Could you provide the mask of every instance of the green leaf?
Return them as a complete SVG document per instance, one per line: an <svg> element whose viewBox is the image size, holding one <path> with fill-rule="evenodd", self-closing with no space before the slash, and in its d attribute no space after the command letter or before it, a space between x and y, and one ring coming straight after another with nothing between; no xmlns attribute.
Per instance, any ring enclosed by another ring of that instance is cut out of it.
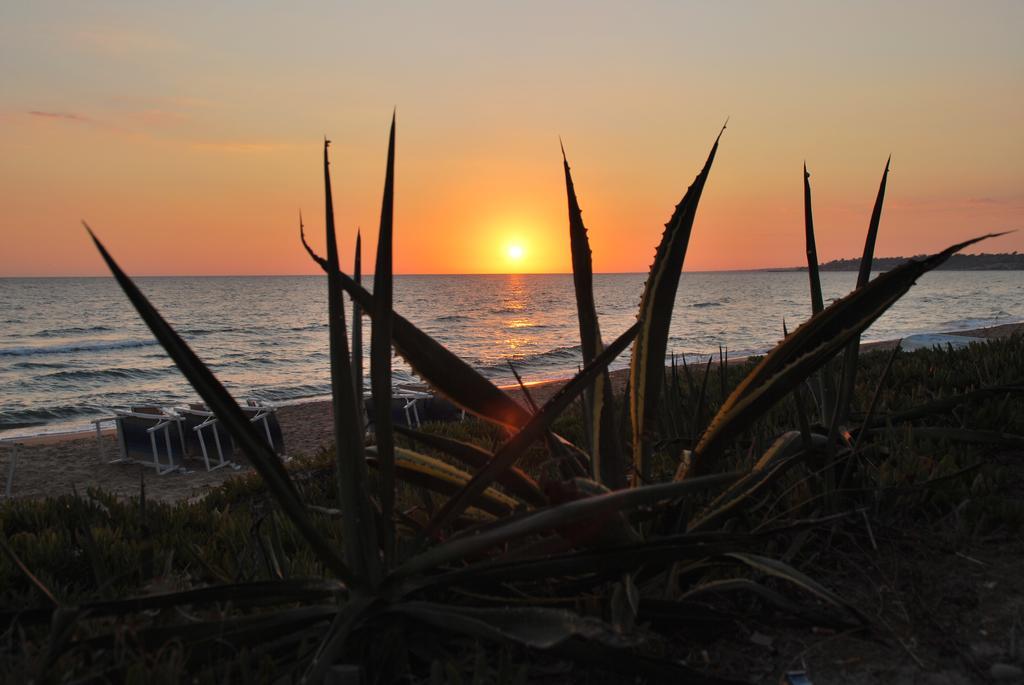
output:
<svg viewBox="0 0 1024 685"><path fill-rule="evenodd" d="M231 603L238 605L252 606L262 604L305 602L323 600L346 593L346 587L337 581L314 579L298 579L213 585L184 591L144 595L115 600L80 603L77 607L83 615L92 618L124 615L141 612L166 609L180 606Z"/></svg>
<svg viewBox="0 0 1024 685"><path fill-rule="evenodd" d="M820 611L800 605L782 594L750 579L742 578L732 578L707 582L695 587L680 596L680 601L691 601L709 594L719 594L743 592L755 595L763 601L777 609L802 618L818 626L825 626L846 627L850 626L850 621L840 621Z"/></svg>
<svg viewBox="0 0 1024 685"><path fill-rule="evenodd" d="M432 519L426 530L427 534L433 536L456 518L477 495L488 487L503 473L513 466L515 462L535 441L543 436L551 424L569 405L634 338L639 328L638 322L632 326L599 354L597 358L567 383L561 387L527 423L497 450L494 459L478 472L462 491L446 503Z"/></svg>
<svg viewBox="0 0 1024 685"><path fill-rule="evenodd" d="M724 555L724 557L738 561L762 573L790 582L806 592L831 605L847 612L857 619L861 623L866 624L871 623L854 604L842 598L805 574L781 561L754 554L737 552Z"/></svg>
<svg viewBox="0 0 1024 685"><path fill-rule="evenodd" d="M380 598L372 596L354 598L342 606L333 620L303 679L304 683L324 683L327 671L338 659L342 653L349 636L354 628L369 615L376 611L380 603Z"/></svg>
<svg viewBox="0 0 1024 685"><path fill-rule="evenodd" d="M362 335L362 309L358 301L353 298L352 341L352 363L355 395L358 401L362 401L364 390ZM353 277L356 284L361 283L361 232L357 230L354 254Z"/></svg>
<svg viewBox="0 0 1024 685"><path fill-rule="evenodd" d="M820 312L824 308L812 213L811 190L809 180L810 175L805 162L804 168L805 245L811 296L812 315ZM817 375L812 384L812 388L820 410L820 416L825 417L831 416L837 392L835 378L827 365Z"/></svg>
<svg viewBox="0 0 1024 685"><path fill-rule="evenodd" d="M398 354L412 367L413 371L437 392L465 410L480 417L506 427L520 427L529 421L530 413L464 361L393 310L391 316L393 343ZM373 296L343 272L338 272L338 277L343 288L373 319L376 315L373 308ZM326 261L316 255L302 237L304 246L312 258L327 272L330 268Z"/></svg>
<svg viewBox="0 0 1024 685"><path fill-rule="evenodd" d="M615 491L609 493L541 509L463 537L458 537L427 550L414 557L394 571L394 578L402 578L429 570L486 551L494 546L546 531L558 529L581 521L606 519L626 511L661 501L674 499L686 494L731 483L742 474L727 473L675 482Z"/></svg>
<svg viewBox="0 0 1024 685"><path fill-rule="evenodd" d="M844 353L842 369L834 413L831 417L830 437L834 439L838 435L839 427L847 418L856 380L859 352L860 338L858 334L848 345ZM875 246L879 227L891 157L887 161L876 197L866 237L866 241L859 268L856 288L863 288L870 279Z"/></svg>
<svg viewBox="0 0 1024 685"><path fill-rule="evenodd" d="M89 227L83 222L101 255L117 281L153 334L197 392L229 431L236 442L247 454L253 466L261 476L272 496L314 550L321 562L348 584L359 585L359 580L312 524L291 480L275 452L267 444L231 396L207 367L162 317L132 281L121 269Z"/></svg>
<svg viewBox="0 0 1024 685"><path fill-rule="evenodd" d="M568 202L570 242L574 285L584 365L588 364L596 358L603 348L593 292L592 256L586 229L563 146L562 151ZM587 421L593 478L612 489L626 487L626 467L615 422L615 411L610 378L606 368L591 387L585 391L585 404L590 414Z"/></svg>
<svg viewBox="0 0 1024 685"><path fill-rule="evenodd" d="M763 542L767 535L763 533L717 533L686 533L622 545L580 550L538 557L516 558L516 550L506 553L495 559L474 563L465 567L427 576L413 576L402 585L406 593L426 588L476 585L538 582L544 584L558 578L572 578L576 584L584 578L591 578L595 584L648 565L665 565L684 559L700 559L717 554L744 549ZM509 522L501 521L471 535L486 534L492 529L505 526Z"/></svg>
<svg viewBox="0 0 1024 685"><path fill-rule="evenodd" d="M395 427L395 431L424 445L440 451L476 469L484 468L494 457L493 453L475 445L436 434L417 431L400 425ZM536 481L519 468L511 467L496 480L512 494L535 506L547 505L547 500Z"/></svg>
<svg viewBox="0 0 1024 685"><path fill-rule="evenodd" d="M812 314L816 314L824 308L813 222L810 185L809 180L810 176L805 162L803 171L804 177L804 203L805 225L805 241L812 306Z"/></svg>
<svg viewBox="0 0 1024 685"><path fill-rule="evenodd" d="M790 431L779 437L757 462L749 473L712 501L695 521L691 522L687 529L691 532L707 530L724 518L733 515L749 504L769 485L782 475L793 465L807 456L804 437L800 431ZM812 447L821 448L827 444L827 438L819 434L811 434Z"/></svg>
<svg viewBox="0 0 1024 685"><path fill-rule="evenodd" d="M915 426L908 429L909 435L917 439L945 440L963 442L997 445L1007 447L1024 448L1024 436L1017 435L993 430L978 430L956 427L924 426ZM890 430L886 428L872 428L864 432L868 434L886 434Z"/></svg>
<svg viewBox="0 0 1024 685"><path fill-rule="evenodd" d="M909 409L896 412L886 415L871 417L865 417L867 427L876 427L890 424L917 420L935 414L947 412L959 406L979 400L994 394L1010 393L1015 394L1024 393L1024 378L1006 384L991 386L964 393L941 398Z"/></svg>
<svg viewBox="0 0 1024 685"><path fill-rule="evenodd" d="M922 259L913 259L885 273L831 305L810 319L777 344L737 386L723 404L693 452L688 466L684 464L676 474L676 479L708 472L712 466L713 456L765 411L806 379L872 323L909 290L920 276L944 262L954 253L977 242L999 234L990 234L951 246L943 251Z"/></svg>
<svg viewBox="0 0 1024 685"><path fill-rule="evenodd" d="M339 267L328 153L329 141L324 142L325 219L328 272L327 276L328 288L329 343L336 464L336 479L340 507L342 511L343 543L346 560L358 576L374 585L381 577L376 529L367 486L367 473L363 443L362 400L356 398L348 347L343 297L338 277Z"/></svg>
<svg viewBox="0 0 1024 685"><path fill-rule="evenodd" d="M650 482L650 454L665 363L668 335L678 285L698 204L718 147L721 131L713 145L704 166L676 208L662 235L641 298L638 318L641 328L633 347L630 367L632 444L633 482Z"/></svg>
<svg viewBox="0 0 1024 685"><path fill-rule="evenodd" d="M388 612L404 615L440 629L500 642L510 641L537 649L550 649L573 637L582 637L610 645L624 646L635 643L596 619L581 616L573 612L557 609L527 607L475 608L455 606L423 601L410 601L394 605Z"/></svg>
<svg viewBox="0 0 1024 685"><path fill-rule="evenodd" d="M0 531L0 549L12 564L20 570L21 572L38 591L52 603L55 608L59 608L61 604L56 598L52 591L31 571L9 545L5 534Z"/></svg>
<svg viewBox="0 0 1024 685"><path fill-rule="evenodd" d="M412 484L428 488L441 494L449 496L459 491L468 483L472 475L449 464L445 461L404 448L394 447L396 473L401 479ZM518 501L490 487L479 495L472 505L496 516L508 516L520 505ZM366 449L371 457L379 457L378 445Z"/></svg>
<svg viewBox="0 0 1024 685"><path fill-rule="evenodd" d="M380 490L379 494L384 525L382 543L386 567L393 562L395 539L394 516L395 492L395 463L391 409L392 381L391 363L392 357L392 318L388 315L392 312L393 292L392 264L395 135L396 121L393 115L389 137L387 163L374 275L373 308L374 315L371 333L371 349L370 354L371 384L375 415L374 429L380 476Z"/></svg>

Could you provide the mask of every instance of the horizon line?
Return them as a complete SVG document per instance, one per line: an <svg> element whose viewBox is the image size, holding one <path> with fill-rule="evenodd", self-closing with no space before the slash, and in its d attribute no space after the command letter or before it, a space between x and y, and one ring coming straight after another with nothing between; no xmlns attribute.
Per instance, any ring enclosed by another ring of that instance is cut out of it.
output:
<svg viewBox="0 0 1024 685"><path fill-rule="evenodd" d="M323 273L226 273L220 274L200 273L152 274L133 274L136 278L214 278L237 277L323 277ZM552 271L548 272L405 272L392 274L396 276L525 276L548 275L573 275L572 271ZM791 265L789 266L768 266L744 268L705 269L691 270L683 268L681 273L737 273L802 271L807 269L807 265ZM109 274L34 274L10 275L0 274L0 279L63 278L114 278ZM594 271L593 275L648 275L648 271ZM1017 252L1005 253L956 253L960 256L1014 256ZM917 255L908 256L874 257L874 261L897 259L912 259L928 253L922 253ZM835 258L826 262L819 262L820 267L834 262L859 261L860 257ZM362 273L363 277L373 277L373 273Z"/></svg>

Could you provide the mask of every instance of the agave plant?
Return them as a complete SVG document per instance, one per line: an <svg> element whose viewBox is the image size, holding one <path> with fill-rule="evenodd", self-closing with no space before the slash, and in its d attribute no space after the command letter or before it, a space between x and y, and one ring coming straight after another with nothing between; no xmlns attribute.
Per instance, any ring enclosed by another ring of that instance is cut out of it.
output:
<svg viewBox="0 0 1024 685"><path fill-rule="evenodd" d="M818 307L810 319L779 343L734 390L670 479L652 483L656 420L664 381L667 338L677 288L700 197L710 173L718 143L665 226L643 293L636 323L605 345L593 300L590 249L567 159L563 155L574 278L585 367L540 407L527 409L394 310L391 297L396 124L392 119L372 294L361 286L358 249L354 278L341 271L334 220L327 141L324 146L325 257L309 247L300 218L302 244L326 273L338 510L308 508L288 470L249 422L233 398L128 277L94 234L96 247L136 310L192 385L243 448L279 508L317 556L324 577L215 585L187 591L44 609L20 620L50 621L52 640L44 668L87 654L97 671L113 678L118 666L109 650L128 615L138 644L152 648L172 639L185 646L189 669L234 678L236 666L217 657L257 644L282 678L318 683L343 664L361 664L380 680L394 664L373 636L442 634L548 650L620 671L699 682L731 682L698 672L680 662L650 658L629 626L655 617L686 622L696 615L714 616L703 599L723 591L753 593L761 602L819 623L864 625L864 617L839 596L787 564L759 553L768 538L815 523L782 524L755 531L731 532L721 526L778 473L830 438L805 431L783 435L759 460L735 470L724 456L730 444L769 408L801 387L911 287L916 279L972 240L883 274L827 308ZM391 427L388 413L392 348L435 390L480 420L502 427L507 437L494 451L440 435ZM377 414L374 444L364 444L360 314L371 318L370 382ZM628 431L621 431L607 373L608 364L631 345ZM553 431L553 421L583 395L588 439L581 447ZM445 498L436 510L415 514L397 507L400 480ZM523 465L524 455L538 443L566 468L538 476ZM350 347L344 302L346 293L356 310ZM148 623L143 611L192 608ZM772 586L778 582L800 591L805 600L797 603ZM340 521L340 550L321 530ZM423 452L396 442L396 432L412 439Z"/></svg>

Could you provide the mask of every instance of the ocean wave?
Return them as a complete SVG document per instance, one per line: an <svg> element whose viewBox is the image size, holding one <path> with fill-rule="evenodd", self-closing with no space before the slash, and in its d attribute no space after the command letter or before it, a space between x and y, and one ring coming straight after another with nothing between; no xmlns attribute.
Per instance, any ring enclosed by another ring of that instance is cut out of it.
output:
<svg viewBox="0 0 1024 685"><path fill-rule="evenodd" d="M10 430L45 425L50 423L72 419L97 416L97 408L84 406L61 406L59 407L42 407L0 410L0 430Z"/></svg>
<svg viewBox="0 0 1024 685"><path fill-rule="evenodd" d="M165 369L144 369L122 368L96 369L83 369L65 370L39 376L40 380L52 379L61 380L108 380L113 379L138 380L163 376L174 370L172 366Z"/></svg>
<svg viewBox="0 0 1024 685"><path fill-rule="evenodd" d="M125 340L110 340L112 341L88 342L77 342L48 346L35 346L0 348L0 357L12 357L46 355L63 354L73 352L85 352L155 346L159 344L154 340L139 341Z"/></svg>
<svg viewBox="0 0 1024 685"><path fill-rule="evenodd" d="M62 328L45 329L32 334L30 337L42 337L42 338L72 335L84 335L101 332L110 332L115 329L102 325L86 327L77 326Z"/></svg>
<svg viewBox="0 0 1024 685"><path fill-rule="evenodd" d="M50 362L28 361L20 361L11 364L11 368L16 369L62 369L67 368L68 364L63 362Z"/></svg>
<svg viewBox="0 0 1024 685"><path fill-rule="evenodd" d="M277 402L329 395L331 388L329 383L311 384L289 385L269 386L256 389L249 394L265 401Z"/></svg>
<svg viewBox="0 0 1024 685"><path fill-rule="evenodd" d="M526 371L556 367L572 369L577 365L582 363L582 350L580 345L558 347L539 353L507 357L507 360L483 366L480 370L486 373L508 374L508 364L509 360L518 371L526 370Z"/></svg>

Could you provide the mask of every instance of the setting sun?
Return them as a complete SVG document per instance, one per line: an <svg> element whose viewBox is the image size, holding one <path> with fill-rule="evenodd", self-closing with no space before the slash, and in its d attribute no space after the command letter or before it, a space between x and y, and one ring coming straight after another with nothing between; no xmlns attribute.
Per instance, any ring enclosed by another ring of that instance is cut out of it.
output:
<svg viewBox="0 0 1024 685"><path fill-rule="evenodd" d="M520 261L525 255L525 251L522 245L516 244L512 244L507 247L506 253L509 259L513 261Z"/></svg>

